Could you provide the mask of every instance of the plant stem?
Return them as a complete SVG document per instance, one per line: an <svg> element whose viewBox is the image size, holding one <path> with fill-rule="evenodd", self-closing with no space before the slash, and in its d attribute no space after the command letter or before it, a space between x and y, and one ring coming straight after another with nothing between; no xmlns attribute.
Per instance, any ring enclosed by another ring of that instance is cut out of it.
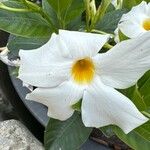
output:
<svg viewBox="0 0 150 150"><path fill-rule="evenodd" d="M90 30L90 12L89 5L90 1L88 0L84 0L86 11L86 31L89 32Z"/></svg>
<svg viewBox="0 0 150 150"><path fill-rule="evenodd" d="M32 12L39 13L42 17L46 19L50 26L54 31L56 33L58 33L58 31L56 27L54 26L52 22L48 16L42 9L40 9L42 8L37 5L31 2L26 0L22 0L22 1L28 8L27 9L23 9L13 8L7 6L2 3L0 3L0 9L2 9L14 12Z"/></svg>
<svg viewBox="0 0 150 150"><path fill-rule="evenodd" d="M102 19L105 14L107 9L111 2L111 0L102 0L101 3L98 8L93 20L91 23L90 28L90 30L94 29L97 22L102 20Z"/></svg>
<svg viewBox="0 0 150 150"><path fill-rule="evenodd" d="M144 111L142 111L143 114L149 118L150 118L150 114L148 112Z"/></svg>
<svg viewBox="0 0 150 150"><path fill-rule="evenodd" d="M50 26L51 26L55 33L58 33L58 30L57 29L52 22L46 13L42 10L40 6L37 5L32 2L25 0L23 0L24 4L28 6L27 7L35 11L36 12L41 14L41 16L47 20Z"/></svg>
<svg viewBox="0 0 150 150"><path fill-rule="evenodd" d="M12 8L7 6L2 3L0 3L0 9L2 9L14 12L33 12L33 10L28 9L24 9Z"/></svg>
<svg viewBox="0 0 150 150"><path fill-rule="evenodd" d="M107 42L104 46L104 48L110 49L114 47L108 43Z"/></svg>
<svg viewBox="0 0 150 150"><path fill-rule="evenodd" d="M111 35L112 39L114 36L113 34L104 32L104 31L93 29L91 32L102 34L107 34Z"/></svg>

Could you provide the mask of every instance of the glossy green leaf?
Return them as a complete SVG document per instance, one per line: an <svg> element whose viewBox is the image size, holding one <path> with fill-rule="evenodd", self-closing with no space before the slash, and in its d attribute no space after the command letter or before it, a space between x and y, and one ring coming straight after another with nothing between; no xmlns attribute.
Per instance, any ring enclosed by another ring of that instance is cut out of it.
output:
<svg viewBox="0 0 150 150"><path fill-rule="evenodd" d="M65 150L75 150L79 148L88 138L92 130L91 128L86 128L83 124L81 118L81 116L77 113L75 113L71 118L65 121L59 121L54 119L50 119L50 120L46 128L45 135L44 140L45 138L45 149L48 150L60 150L58 149Z"/></svg>
<svg viewBox="0 0 150 150"><path fill-rule="evenodd" d="M114 10L116 11L112 11L110 12L105 14L105 15L101 21L97 23L96 28L96 29L110 33L113 33L114 31L117 27L119 21L123 14L127 12L127 10Z"/></svg>
<svg viewBox="0 0 150 150"><path fill-rule="evenodd" d="M67 25L76 19L76 18L81 17L82 13L84 10L83 0L65 0L67 1L61 0L46 0L47 2L43 2L46 4L48 1L49 5L51 6L45 6L45 8L46 10L46 7L49 7L50 8L48 12L48 8L47 11L50 15L51 12L51 18L55 18L55 22L59 23L59 28L61 28L65 29Z"/></svg>
<svg viewBox="0 0 150 150"><path fill-rule="evenodd" d="M139 91L147 107L150 107L150 71L146 72L148 73L144 73L146 74L140 79L138 83Z"/></svg>
<svg viewBox="0 0 150 150"><path fill-rule="evenodd" d="M34 37L38 38L40 37L44 38L46 37L50 37L52 31L47 22L44 18L40 17L42 16L36 13L26 12L13 12L1 9L0 10L0 29L1 29L10 33L16 35L24 37ZM6 6L12 6L14 9L14 7L19 8L26 7L21 3L13 1L8 1L4 3L8 5Z"/></svg>
<svg viewBox="0 0 150 150"><path fill-rule="evenodd" d="M123 41L129 39L129 37L128 37L121 32L121 30L118 31L119 39L121 41Z"/></svg>
<svg viewBox="0 0 150 150"><path fill-rule="evenodd" d="M139 4L143 1L150 2L150 0L123 0L123 8L131 9L133 7Z"/></svg>
<svg viewBox="0 0 150 150"><path fill-rule="evenodd" d="M14 8L24 8L28 9L28 8L25 4L24 6L24 2L23 4L21 0L20 1L18 0L9 0L7 1L3 1L3 5L4 4L7 6Z"/></svg>
<svg viewBox="0 0 150 150"><path fill-rule="evenodd" d="M108 7L106 13L110 12L115 11L115 8L113 4L111 3Z"/></svg>
<svg viewBox="0 0 150 150"><path fill-rule="evenodd" d="M150 0L135 0L137 5L143 1L148 2L150 2Z"/></svg>
<svg viewBox="0 0 150 150"><path fill-rule="evenodd" d="M57 17L57 15L53 8L52 7L49 3L48 0L43 0L42 2L42 6L43 10L51 20L54 25L55 25L55 27L59 28L59 21Z"/></svg>
<svg viewBox="0 0 150 150"><path fill-rule="evenodd" d="M111 0L101 0L100 6L99 4L97 11L96 10L96 14L94 14L91 12L93 15L92 14L90 18L88 17L88 12L90 12L90 7L88 5L90 4L86 4L87 6L86 5L87 13L87 18L86 16L88 24L90 25L89 28L88 30L88 27L87 26L88 31L90 29L90 30L95 29L98 22L102 22L101 21L106 13L110 4L111 4Z"/></svg>
<svg viewBox="0 0 150 150"><path fill-rule="evenodd" d="M138 86L136 85L134 86L133 86L127 89L121 90L120 91L131 100L132 100L132 101L140 111L143 111L147 109L147 107L142 95L141 94L139 91Z"/></svg>
<svg viewBox="0 0 150 150"><path fill-rule="evenodd" d="M106 12L108 8L111 3L111 0L101 0L100 6L99 7L97 11L98 15L97 13L97 20L96 21L100 20L99 21L102 19Z"/></svg>
<svg viewBox="0 0 150 150"><path fill-rule="evenodd" d="M117 127L114 127L113 130L118 137L124 142L132 148L136 150L149 150L150 146L150 122L147 123L140 127L127 134L125 134L122 130Z"/></svg>
<svg viewBox="0 0 150 150"><path fill-rule="evenodd" d="M54 0L56 1L52 0L47 0L49 3L57 13L62 13L65 11L65 13L72 2L72 0L64 0L66 1L62 0ZM59 15L61 14L57 14Z"/></svg>
<svg viewBox="0 0 150 150"><path fill-rule="evenodd" d="M77 111L81 112L81 110L82 100L81 100L76 103L77 104L72 105L72 108Z"/></svg>
<svg viewBox="0 0 150 150"><path fill-rule="evenodd" d="M123 8L131 9L132 7L137 5L136 0L123 0Z"/></svg>
<svg viewBox="0 0 150 150"><path fill-rule="evenodd" d="M18 56L18 53L20 49L28 50L35 49L39 48L40 47L46 43L49 39L50 38L27 38L15 36L11 35L8 42L8 49L10 50L9 57L9 58L13 58Z"/></svg>
<svg viewBox="0 0 150 150"><path fill-rule="evenodd" d="M113 130L113 126L111 125L107 126L105 126L100 128L100 129L105 136L109 138L115 135L114 131Z"/></svg>
<svg viewBox="0 0 150 150"><path fill-rule="evenodd" d="M78 17L70 22L71 23L67 24L66 29L69 30L76 31L81 30L79 31L84 31L86 25L84 24L87 24L83 21L81 16Z"/></svg>
<svg viewBox="0 0 150 150"><path fill-rule="evenodd" d="M68 23L72 20L73 20L78 17L81 16L84 10L84 7L83 0L72 0L72 2L70 6L70 8L69 6L65 16L64 17L64 18L66 22L67 23Z"/></svg>
<svg viewBox="0 0 150 150"><path fill-rule="evenodd" d="M146 112L150 113L150 104L149 100L150 96L150 71L149 71L138 81L137 85L130 88L129 89L121 90L122 93L131 99L138 109L143 112L143 111ZM122 140L134 149L138 150L145 149L143 150L148 150L150 146L150 122L148 122L143 125L137 128L128 134L127 135L123 133L120 129L116 127L114 130L114 131L121 140Z"/></svg>
<svg viewBox="0 0 150 150"><path fill-rule="evenodd" d="M16 49L22 49L26 50L35 49L45 44L49 39L50 38L27 38L15 36L10 35L12 36L9 38L9 40L8 45L9 49L15 50Z"/></svg>

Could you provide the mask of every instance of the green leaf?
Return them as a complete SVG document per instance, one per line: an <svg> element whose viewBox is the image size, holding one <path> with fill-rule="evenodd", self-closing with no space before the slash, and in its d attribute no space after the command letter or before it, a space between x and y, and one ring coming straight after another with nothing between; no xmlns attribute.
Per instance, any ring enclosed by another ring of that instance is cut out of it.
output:
<svg viewBox="0 0 150 150"><path fill-rule="evenodd" d="M50 6L48 0L43 0L42 2L42 6L43 10L51 20L52 22L55 26L55 27L59 28L59 20L58 20L56 12L54 10L51 5Z"/></svg>
<svg viewBox="0 0 150 150"><path fill-rule="evenodd" d="M150 0L135 0L137 5L141 3L142 1L149 2L150 2Z"/></svg>
<svg viewBox="0 0 150 150"><path fill-rule="evenodd" d="M67 10L64 18L66 23L67 23L67 24L73 20L78 17L82 17L81 16L84 10L84 7L83 0L72 0L72 2L68 8L68 10Z"/></svg>
<svg viewBox="0 0 150 150"><path fill-rule="evenodd" d="M123 8L131 9L132 7L137 5L141 3L143 0L123 0ZM143 1L150 2L150 0L145 0Z"/></svg>
<svg viewBox="0 0 150 150"><path fill-rule="evenodd" d="M144 75L138 82L139 91L143 99L146 104L147 107L150 107L150 71L149 71L144 74Z"/></svg>
<svg viewBox="0 0 150 150"><path fill-rule="evenodd" d="M45 135L44 140L45 138L45 149L48 150L60 150L58 149L65 150L75 150L79 148L85 142L89 136L92 130L92 128L86 128L83 124L81 118L81 116L77 113L75 113L71 118L65 121L59 121L54 119L50 119L50 120L46 128Z"/></svg>
<svg viewBox="0 0 150 150"><path fill-rule="evenodd" d="M115 32L114 31L117 27L119 21L123 14L127 12L127 10L114 10L116 11L112 11L108 13L106 13L102 20L97 23L96 28L96 29L106 32L111 33Z"/></svg>
<svg viewBox="0 0 150 150"><path fill-rule="evenodd" d="M62 0L54 0L56 1L52 0L47 0L49 3L57 13L62 13L66 12L68 8L72 2L72 0L64 0L66 1Z"/></svg>
<svg viewBox="0 0 150 150"><path fill-rule="evenodd" d="M79 31L77 30L84 31L85 27L86 26L84 21L82 21L82 17L80 16L78 17L69 23L66 27L66 29L74 31Z"/></svg>
<svg viewBox="0 0 150 150"><path fill-rule="evenodd" d="M118 31L119 39L121 41L123 41L129 39L129 37L128 37L121 32L121 30Z"/></svg>
<svg viewBox="0 0 150 150"><path fill-rule="evenodd" d="M72 105L72 108L75 110L80 112L81 110L81 108L82 100L81 100L76 103L77 104Z"/></svg>
<svg viewBox="0 0 150 150"><path fill-rule="evenodd" d="M25 5L23 5L25 4L21 2L23 1L13 0L7 0L9 1L5 1L2 3L9 7L14 8L24 8L28 9L29 8Z"/></svg>
<svg viewBox="0 0 150 150"><path fill-rule="evenodd" d="M150 94L150 71L149 71L138 81L137 85L130 88L129 89L121 90L122 93L131 99L136 106L140 111L149 112L150 108L150 100L149 102ZM116 127L115 127L114 131L121 140L122 140L134 149L138 150L145 149L143 150L148 150L150 146L150 122L148 122L143 125L137 128L128 134L124 134L122 130Z"/></svg>
<svg viewBox="0 0 150 150"><path fill-rule="evenodd" d="M113 130L118 137L124 142L132 148L136 150L149 150L150 146L150 122L147 123L140 127L127 134L125 134L122 130L117 127L113 127Z"/></svg>
<svg viewBox="0 0 150 150"><path fill-rule="evenodd" d="M131 100L132 100L132 101L140 111L143 111L147 109L147 107L142 95L141 94L139 91L138 86L136 85L134 86L133 86L127 89L121 90L120 91Z"/></svg>
<svg viewBox="0 0 150 150"><path fill-rule="evenodd" d="M54 18L53 21L55 20L55 24L57 21L57 25L56 23L57 27L59 23L59 28L61 28L65 29L67 25L76 19L76 18L81 17L83 10L84 12L84 7L83 0L65 0L67 1L61 0L44 0L47 2L43 2L43 7L44 5L43 9L45 9L49 15L50 14L51 18ZM50 6L46 6L46 3L48 2ZM49 7L49 11L48 9L46 10L46 7Z"/></svg>
<svg viewBox="0 0 150 150"><path fill-rule="evenodd" d="M113 4L111 3L108 7L106 13L110 12L115 11L115 8Z"/></svg>
<svg viewBox="0 0 150 150"><path fill-rule="evenodd" d="M8 44L9 49L15 50L16 49L22 49L26 50L35 49L40 47L46 43L49 39L50 38L27 38L15 36L11 35L9 39Z"/></svg>
<svg viewBox="0 0 150 150"><path fill-rule="evenodd" d="M137 5L136 0L123 0L123 8L131 9L132 7Z"/></svg>
<svg viewBox="0 0 150 150"><path fill-rule="evenodd" d="M51 36L52 31L47 22L44 18L40 17L42 16L36 13L22 12L13 12L1 9L0 10L0 29L1 29L10 33L16 35L24 37L32 37L41 38L39 37L46 38ZM8 1L3 4L6 4L13 7L20 8L25 7L23 4L15 1Z"/></svg>
<svg viewBox="0 0 150 150"><path fill-rule="evenodd" d="M27 38L15 36L11 35L8 42L8 46L7 44L9 51L10 49L9 58L11 58L11 59L18 56L18 53L20 49L28 50L35 49L39 48L40 47L46 43L49 39L50 38Z"/></svg>
<svg viewBox="0 0 150 150"><path fill-rule="evenodd" d="M113 126L111 125L107 126L105 126L100 128L100 129L105 136L109 138L115 135L114 131L113 130Z"/></svg>
<svg viewBox="0 0 150 150"><path fill-rule="evenodd" d="M106 12L108 8L111 3L111 0L101 0L101 3L99 7L97 12L98 14L97 13L98 17L97 15L97 21L102 19Z"/></svg>

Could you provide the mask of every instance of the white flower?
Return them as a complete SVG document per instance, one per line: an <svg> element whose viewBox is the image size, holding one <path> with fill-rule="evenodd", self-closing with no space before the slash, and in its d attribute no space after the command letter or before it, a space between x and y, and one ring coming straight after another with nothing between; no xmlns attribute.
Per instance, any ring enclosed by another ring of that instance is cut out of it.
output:
<svg viewBox="0 0 150 150"><path fill-rule="evenodd" d="M131 11L126 14L123 15L120 21L118 27L120 31L121 29L121 32L125 35L130 38L135 38L140 36L146 32L150 31L150 3L147 4L147 3L143 1L139 5L132 8Z"/></svg>
<svg viewBox="0 0 150 150"><path fill-rule="evenodd" d="M119 33L119 29L117 27L116 30L114 31L115 37L114 35L114 40L117 44L118 43L120 42Z"/></svg>
<svg viewBox="0 0 150 150"><path fill-rule="evenodd" d="M16 66L16 67L20 65L20 60L18 59L14 60L10 60L8 59L8 55L9 51L7 47L1 47L0 50L0 60L4 63L11 66Z"/></svg>
<svg viewBox="0 0 150 150"><path fill-rule="evenodd" d="M138 39L124 41L118 44L109 51L100 55L98 52L108 40L110 36L95 34L60 30L59 35L53 34L50 41L40 48L28 51L21 50L19 54L21 59L21 64L18 77L26 83L37 87L34 91L26 96L26 98L32 100L45 104L48 108L48 116L61 120L65 120L72 116L74 111L71 106L76 103L82 98L82 104L81 111L83 123L88 127L100 127L112 124L118 125L121 128L127 133L149 120L140 113L133 103L126 97L114 88L121 89L129 87L135 84L140 77L150 68L150 32Z"/></svg>

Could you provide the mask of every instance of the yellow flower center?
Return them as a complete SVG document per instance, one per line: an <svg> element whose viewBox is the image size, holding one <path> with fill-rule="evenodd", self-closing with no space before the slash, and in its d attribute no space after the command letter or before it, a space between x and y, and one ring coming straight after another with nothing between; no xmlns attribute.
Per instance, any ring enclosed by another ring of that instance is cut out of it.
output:
<svg viewBox="0 0 150 150"><path fill-rule="evenodd" d="M150 18L146 19L145 19L143 23L143 28L148 31L150 30Z"/></svg>
<svg viewBox="0 0 150 150"><path fill-rule="evenodd" d="M93 62L90 58L87 58L79 60L74 63L71 71L74 81L75 81L80 84L83 84L90 83L93 79L95 72L95 67Z"/></svg>

